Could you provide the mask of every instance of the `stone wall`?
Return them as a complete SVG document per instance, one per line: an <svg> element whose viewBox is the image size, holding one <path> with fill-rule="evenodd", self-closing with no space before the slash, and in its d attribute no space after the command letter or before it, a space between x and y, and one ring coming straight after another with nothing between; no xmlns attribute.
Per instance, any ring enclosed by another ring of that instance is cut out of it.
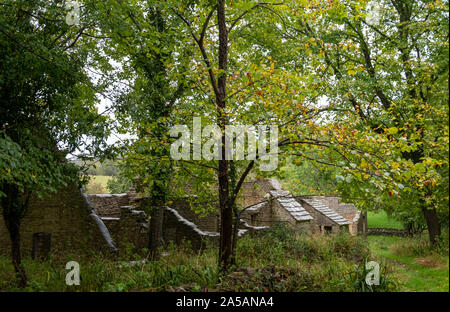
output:
<svg viewBox="0 0 450 312"><path fill-rule="evenodd" d="M241 217L248 224L252 226L270 226L274 223L274 218L272 212L272 205L268 202L262 202L264 203L255 204L242 212Z"/></svg>
<svg viewBox="0 0 450 312"><path fill-rule="evenodd" d="M242 207L246 207L259 203L263 198L263 197L267 192L256 183L261 182L261 184L265 184L263 180L257 180L259 181L251 182L244 182L242 185L240 193L236 201L238 205Z"/></svg>
<svg viewBox="0 0 450 312"><path fill-rule="evenodd" d="M272 224L275 223L284 222L288 224L297 230L303 232L310 232L311 230L311 225L310 221L305 221L301 222L296 220L289 212L280 205L280 203L275 200L273 200L272 202L271 200L272 214Z"/></svg>
<svg viewBox="0 0 450 312"><path fill-rule="evenodd" d="M164 211L163 234L164 243L168 244L172 242L178 245L189 242L192 248L197 249L204 248L208 240L211 244L217 244L219 236L219 232L212 232L204 231L191 221L185 218L175 209L169 207Z"/></svg>
<svg viewBox="0 0 450 312"><path fill-rule="evenodd" d="M74 253L80 250L87 251L88 249L97 250L107 250L108 248L99 225L80 191L74 183L60 190L55 194L50 194L47 198L39 199L35 197L30 200L29 208L27 214L23 220L21 226L21 248L22 252L25 257L30 255L32 250L32 240L33 234L42 232L51 234L51 253L55 255L63 255L67 253ZM10 254L10 238L2 217L0 219L0 254Z"/></svg>
<svg viewBox="0 0 450 312"><path fill-rule="evenodd" d="M86 197L108 229L111 236L117 247L122 252L133 246L132 251L137 252L144 248L148 248L149 224L149 220L145 212L139 209L144 209L145 201L145 197L140 196L134 192L120 194L88 194Z"/></svg>
<svg viewBox="0 0 450 312"><path fill-rule="evenodd" d="M132 206L122 206L120 212L121 210L119 225L119 231L117 235L118 245L121 250L122 251L126 249L128 244L132 244L134 246L134 250L138 251L144 248L148 248L149 230L149 221L144 211L134 210Z"/></svg>
<svg viewBox="0 0 450 312"><path fill-rule="evenodd" d="M101 219L107 228L114 242L119 242L120 240L120 235L119 237L120 229L120 218L110 217L102 217L99 219Z"/></svg>
<svg viewBox="0 0 450 312"><path fill-rule="evenodd" d="M129 205L129 198L128 194L124 193L125 194L88 194L86 195L94 208L97 214L102 217L120 217L121 212L120 211L120 207Z"/></svg>
<svg viewBox="0 0 450 312"><path fill-rule="evenodd" d="M367 235L374 235L393 236L407 236L409 231L401 229L385 228L369 228L367 231Z"/></svg>
<svg viewBox="0 0 450 312"><path fill-rule="evenodd" d="M201 210L206 211L206 213L197 213L191 208L190 199L191 197L186 196L186 197L174 201L169 207L176 209L181 216L186 219L192 222L202 230L212 232L220 232L220 215L218 209L218 207L216 211L210 211L211 209L206 203L194 204L194 206L201 206ZM195 198L191 199L195 202Z"/></svg>
<svg viewBox="0 0 450 312"><path fill-rule="evenodd" d="M89 200L97 211L108 228L121 253L134 245L133 251L138 252L144 248L148 248L149 230L149 219L143 210L151 207L146 207L149 201L143 196L132 191L127 194L106 194L88 195ZM170 210L165 210L165 214L163 224L163 240L167 242L174 240L177 244L183 240L192 242L194 248L200 248L203 244L205 233L211 232L219 232L220 225L219 220L219 214L214 211L203 214L198 214L191 209L190 200L196 200L195 196L189 197L185 197L174 201L169 205L180 215L178 219ZM202 207L205 212L209 209L206 204ZM185 223L193 223L193 226L189 226Z"/></svg>

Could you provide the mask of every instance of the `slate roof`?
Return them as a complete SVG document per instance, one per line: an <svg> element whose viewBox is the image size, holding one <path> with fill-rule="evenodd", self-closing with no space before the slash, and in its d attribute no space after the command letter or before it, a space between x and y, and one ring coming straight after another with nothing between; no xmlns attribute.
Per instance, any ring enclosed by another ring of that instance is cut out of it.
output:
<svg viewBox="0 0 450 312"><path fill-rule="evenodd" d="M258 213L263 206L267 204L267 202L265 201L258 203L249 207L250 208L246 208L246 211L256 213Z"/></svg>
<svg viewBox="0 0 450 312"><path fill-rule="evenodd" d="M297 200L293 198L291 194L287 191L281 190L273 190L269 192L281 206L285 209L298 221L306 221L314 219L303 207Z"/></svg>
<svg viewBox="0 0 450 312"><path fill-rule="evenodd" d="M339 225L346 225L351 224L348 220L344 218L340 215L330 208L329 208L327 204L321 200L317 198L303 198L302 200L308 204L313 208L321 213Z"/></svg>

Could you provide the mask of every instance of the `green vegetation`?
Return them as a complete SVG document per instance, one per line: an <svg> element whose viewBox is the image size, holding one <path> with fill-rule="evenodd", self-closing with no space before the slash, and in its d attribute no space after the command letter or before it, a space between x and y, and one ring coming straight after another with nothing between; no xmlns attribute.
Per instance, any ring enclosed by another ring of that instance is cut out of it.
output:
<svg viewBox="0 0 450 312"><path fill-rule="evenodd" d="M116 162L110 160L106 160L102 162L94 162L90 164L86 172L88 175L95 176L113 176L117 175L118 171L118 167Z"/></svg>
<svg viewBox="0 0 450 312"><path fill-rule="evenodd" d="M368 245L363 239L346 235L309 237L303 236L294 239L291 231L284 227L275 227L264 234L260 234L253 238L247 236L241 239L237 251L239 260L236 266L231 268L228 274L220 274L217 263L217 248L210 246L201 253L193 252L186 243L185 248L176 248L172 245L167 248L160 260L143 263L131 264L128 260L132 258L122 256L120 261L113 261L98 256L94 259L57 259L40 263L25 259L24 265L29 273L30 281L26 290L31 291L154 291L173 290L180 286L189 291L199 291L203 289L225 291L229 290L240 291L394 291L397 284L385 266L382 270L382 284L372 289L359 287L366 276L361 268L368 251ZM0 256L0 291L17 291L13 270L9 260ZM65 261L79 260L82 280L80 286L65 286ZM133 260L142 260L135 256Z"/></svg>
<svg viewBox="0 0 450 312"><path fill-rule="evenodd" d="M108 182L113 178L110 176L91 176L89 177L89 181L85 187L85 193L90 194L98 194L109 193L108 188L107 189Z"/></svg>
<svg viewBox="0 0 450 312"><path fill-rule="evenodd" d="M122 173L120 170L119 174L113 177L107 181L107 185L106 185L109 191L114 194L115 193L124 193L128 192L133 185L130 179L126 178Z"/></svg>
<svg viewBox="0 0 450 312"><path fill-rule="evenodd" d="M104 176L100 175L98 176L91 176L91 181L95 183L99 183L106 189L108 181L109 181L113 178L110 176Z"/></svg>
<svg viewBox="0 0 450 312"><path fill-rule="evenodd" d="M369 236L368 239L372 253L378 258L382 259L388 263L396 279L400 282L399 286L399 290L404 291L449 291L449 265L448 242L448 233L446 242L442 242L438 252L431 248L425 235L413 238L403 237Z"/></svg>
<svg viewBox="0 0 450 312"><path fill-rule="evenodd" d="M403 224L399 221L387 215L388 214L384 211L380 211L376 212L369 211L367 215L367 220L369 229L370 228L385 228L402 229L404 228Z"/></svg>
<svg viewBox="0 0 450 312"><path fill-rule="evenodd" d="M362 203L364 209L376 211L381 208L400 219L412 234L425 231L436 250L449 219L449 108L448 104L449 38L448 0L402 0L380 1L352 0L262 2L258 0L234 1L80 0L83 10L75 24L64 19L78 14L54 0L2 0L0 7L0 208L11 239L12 262L23 286L28 281L21 264L21 223L27 215L29 199L36 195L46 196L71 183L80 182L79 172L100 176L119 174L115 162L106 159L120 159L124 162L123 176L106 183L95 179L86 188L89 193L124 191L129 182L149 198L151 208L150 249L156 260L161 239L163 207L176 196L186 196L186 185L202 199L214 197L220 217L220 241L217 259L225 270L239 260L235 255L235 235L239 221L237 198L243 184L249 176L284 175L289 189L299 192L335 194ZM270 154L260 140L257 151L244 157L224 157L225 128L230 125L258 125L250 131L262 138L267 134L260 126L277 125L276 131L270 131ZM204 126L211 126L213 157L197 157L188 139L189 152L178 159L171 153L174 141L180 139L170 135L171 125L188 125L181 136L193 130L196 119ZM344 278L347 262L325 257L322 265L327 269L330 262L342 272L322 275L320 265L314 278ZM79 168L66 162L69 155L76 155L79 163L99 165L91 168ZM381 216L372 216L371 225L380 226L394 221ZM112 133L126 136L113 145L107 144ZM114 103L101 112L98 104L106 98ZM266 172L266 155L271 159L270 173ZM280 253L280 261L288 261L290 254ZM345 283L335 289L354 289ZM317 289L327 289L320 282ZM286 289L302 289L294 285Z"/></svg>

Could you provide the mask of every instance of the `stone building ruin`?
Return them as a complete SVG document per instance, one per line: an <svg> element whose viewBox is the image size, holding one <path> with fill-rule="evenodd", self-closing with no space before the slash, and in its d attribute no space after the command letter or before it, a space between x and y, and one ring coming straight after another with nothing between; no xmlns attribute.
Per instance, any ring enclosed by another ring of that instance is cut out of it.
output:
<svg viewBox="0 0 450 312"><path fill-rule="evenodd" d="M237 202L244 208L241 216L244 221L253 226L270 226L275 223L280 222L284 222L300 231L313 234L318 233L336 233L342 231L347 231L353 235L365 233L367 228L367 221L365 217L353 204L341 203L339 197L311 196L294 196L287 191L283 190L279 182L275 179L261 179L244 183L242 189L242 193Z"/></svg>
<svg viewBox="0 0 450 312"><path fill-rule="evenodd" d="M51 241L51 254L76 253L81 250L103 251L114 254L131 248L136 252L148 249L149 229L149 218L146 213L146 198L132 191L122 194L83 194L75 185L71 185L48 198L31 200L29 210L21 226L21 246L24 255L30 255L34 249L37 237L48 237ZM265 229L277 223L285 223L302 233L311 234L347 231L354 235L366 232L367 222L366 217L351 204L341 203L339 197L309 196L294 196L282 188L276 179L260 179L255 181L244 183L236 203L245 209L240 213L239 236ZM175 201L165 208L163 224L163 239L165 243L173 242L178 245L189 240L193 249L203 248L207 242L214 244L218 242L220 227L220 215L216 210L201 216L191 210L190 197L186 196ZM0 218L0 254L10 254L10 239L2 218Z"/></svg>

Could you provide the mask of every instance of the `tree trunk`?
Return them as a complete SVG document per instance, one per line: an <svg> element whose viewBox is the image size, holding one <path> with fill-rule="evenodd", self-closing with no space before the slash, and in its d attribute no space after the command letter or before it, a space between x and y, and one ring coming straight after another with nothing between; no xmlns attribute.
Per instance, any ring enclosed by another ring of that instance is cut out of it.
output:
<svg viewBox="0 0 450 312"><path fill-rule="evenodd" d="M150 221L149 236L149 245L150 259L155 260L159 259L159 251L163 244L163 236L162 234L163 230L164 208L161 204L160 206L154 207L152 213Z"/></svg>
<svg viewBox="0 0 450 312"><path fill-rule="evenodd" d="M239 226L239 212L237 208L237 205L233 205L233 213L234 217L233 232L232 243L231 262L230 260L231 265L235 265L236 263L236 252L238 236Z"/></svg>
<svg viewBox="0 0 450 312"><path fill-rule="evenodd" d="M233 214L232 209L233 203L230 202L229 185L229 173L228 162L230 161L225 159L225 127L227 123L227 118L225 114L226 104L226 86L227 78L226 74L221 74L217 79L217 89L216 98L219 128L221 129L222 133L221 159L219 161L218 179L219 181L219 203L221 215L221 226L219 254L219 263L225 272L230 264L230 259L232 243ZM219 0L217 7L217 16L219 35L219 70L227 71L228 55L228 37L225 14L225 4L224 0Z"/></svg>
<svg viewBox="0 0 450 312"><path fill-rule="evenodd" d="M15 271L17 277L19 281L19 287L24 288L27 284L27 276L21 262L21 255L20 244L21 240L20 235L20 222L12 222L9 227L9 231L11 242L11 251L12 261Z"/></svg>
<svg viewBox="0 0 450 312"><path fill-rule="evenodd" d="M441 229L439 220L435 209L428 209L427 207L423 206L422 205L422 209L426 221L429 235L429 239L431 244L434 245L437 243L437 238L439 238L441 234Z"/></svg>
<svg viewBox="0 0 450 312"><path fill-rule="evenodd" d="M9 232L11 243L11 255L12 263L14 267L16 275L19 281L19 287L23 288L26 287L27 281L27 276L21 262L21 254L20 245L21 241L20 232L20 228L21 220L25 214L28 203L29 196L27 196L23 204L20 202L21 198L21 194L16 186L11 184L2 185L2 191L7 195L1 199L2 212L5 224Z"/></svg>
<svg viewBox="0 0 450 312"><path fill-rule="evenodd" d="M233 221L232 208L229 203L228 170L228 160L219 160L219 201L221 217L221 231L220 235L219 258L219 263L224 271L227 269L229 265L232 246L232 235Z"/></svg>
<svg viewBox="0 0 450 312"><path fill-rule="evenodd" d="M149 227L149 245L150 259L155 260L159 259L159 251L163 244L163 234L164 206L166 198L165 192L166 190L165 185L155 185L152 194L149 199L151 207L151 215Z"/></svg>
<svg viewBox="0 0 450 312"><path fill-rule="evenodd" d="M437 241L436 239L440 236L441 232L441 228L439 220L435 208L430 208L423 198L420 198L419 202L426 221L429 238L431 245L435 245ZM410 153L404 153L403 156L407 159L411 159L414 164L421 162L422 157L424 157L424 153L422 149L417 150ZM431 189L427 189L426 193L427 197L432 195Z"/></svg>

